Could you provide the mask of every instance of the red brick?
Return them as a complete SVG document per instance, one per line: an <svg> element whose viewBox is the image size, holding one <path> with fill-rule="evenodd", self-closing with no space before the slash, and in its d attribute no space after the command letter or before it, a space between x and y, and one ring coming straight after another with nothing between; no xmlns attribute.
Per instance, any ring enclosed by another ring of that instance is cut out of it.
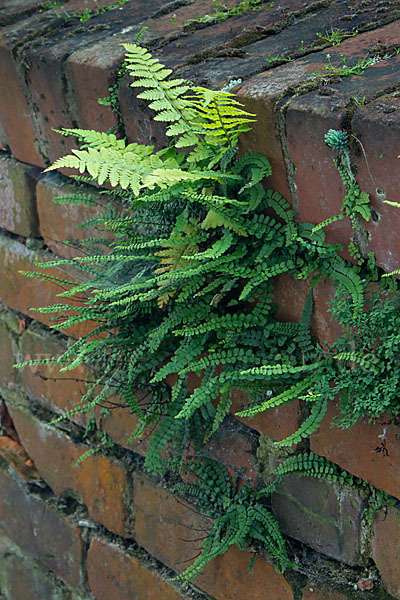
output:
<svg viewBox="0 0 400 600"><path fill-rule="evenodd" d="M103 20L108 29L112 28L116 32L112 36L108 34L98 41L91 39L91 43L73 52L66 61L66 71L77 116L77 120L80 127L104 131L119 124L116 114L112 112L110 108L99 105L97 99L109 96L109 87L114 84L117 70L125 53L122 43L133 43L143 24L143 19L147 18L149 14L164 6L164 0L153 0L150 11L147 0L142 0L127 4L114 11L109 11L105 15L97 17L95 22L99 23ZM158 35L164 37L164 29L158 29ZM153 37L148 31L144 34L146 39ZM175 25L174 30L179 32L179 28ZM130 26L122 28L127 22ZM107 0L103 2L107 7Z"/></svg>
<svg viewBox="0 0 400 600"><path fill-rule="evenodd" d="M30 236L34 237L38 235L38 223L34 199L36 170L31 167L18 162L10 157L2 157L0 160L0 227L12 232L26 237Z"/></svg>
<svg viewBox="0 0 400 600"><path fill-rule="evenodd" d="M234 419L229 418L224 420L216 434L212 436L206 447L211 456L216 459L227 467L231 473L239 475L243 479L251 483L256 483L255 448L256 440L251 433L245 432Z"/></svg>
<svg viewBox="0 0 400 600"><path fill-rule="evenodd" d="M199 553L200 539L205 536L211 524L211 520L201 515L194 509L165 490L157 487L141 476L134 476L135 536L138 543L160 560L180 573L190 564L187 560ZM196 585L219 600L262 600L267 596L269 600L293 600L293 592L284 577L276 572L271 564L259 558L253 568L252 575L247 572L251 555L233 546L226 554L212 561L195 581Z"/></svg>
<svg viewBox="0 0 400 600"><path fill-rule="evenodd" d="M109 96L109 89L114 83L116 74L125 51L115 40L111 38L78 50L70 55L66 63L66 68L78 116L79 127L99 131L106 131L111 128L119 126L116 114L110 108L99 104L97 99Z"/></svg>
<svg viewBox="0 0 400 600"><path fill-rule="evenodd" d="M319 552L351 565L361 564L360 541L360 527L364 508L362 499L350 488L344 489L326 480L319 480L310 477L290 476L283 483L279 485L272 497L272 507L284 533L310 546Z"/></svg>
<svg viewBox="0 0 400 600"><path fill-rule="evenodd" d="M313 313L311 321L311 332L318 340L322 347L331 346L335 341L339 337L343 334L343 330L340 324L334 320L332 314L329 310L328 304L333 301L336 291L336 287L331 279L325 278L313 289L313 298L314 300Z"/></svg>
<svg viewBox="0 0 400 600"><path fill-rule="evenodd" d="M164 582L156 573L149 570L139 562L137 558L124 552L116 545L94 538L88 553L88 577L91 590L97 600L130 600L134 598L138 600L179 600L180 597L171 586Z"/></svg>
<svg viewBox="0 0 400 600"><path fill-rule="evenodd" d="M110 70L116 67L122 52L112 40L108 53L95 45L100 41L109 40L127 24L131 25L139 23L148 13L148 3L143 1L130 3L95 17L82 26L77 19L64 18L61 28L54 28L51 36L35 39L26 52L29 63L29 74L27 80L28 89L37 110L36 118L44 153L51 163L77 145L72 139L55 134L52 130L77 125L101 127L105 129L116 124L115 116L108 109L97 104L98 93L103 97L111 80ZM68 13L82 13L84 9L80 0L68 5ZM110 5L107 0L96 3L92 2L92 7L99 8ZM152 5L153 10L164 3L160 0L155 0ZM69 57L75 53L75 57L67 64ZM97 52L103 58L94 58ZM78 54L82 48L84 53Z"/></svg>
<svg viewBox="0 0 400 600"><path fill-rule="evenodd" d="M83 365L72 371L64 372L56 364L47 366L27 367L21 369L21 378L28 396L38 401L48 409L61 414L79 405L80 401L86 390L85 380L90 379L89 372ZM22 335L20 349L20 362L55 357L62 354L66 349L57 339L54 335L44 334L38 327L30 327ZM87 422L87 413L78 413L71 419L84 427Z"/></svg>
<svg viewBox="0 0 400 600"><path fill-rule="evenodd" d="M351 430L344 430L337 427L332 428L331 424L337 413L334 403L330 403L327 413L320 427L311 437L311 450L317 454L324 456L358 477L364 479L376 487L400 498L400 484L398 475L400 467L400 434L397 426L389 427L393 420L390 416L383 416L374 423L369 423L365 421L360 421L353 426ZM386 431L385 442L388 455L382 451L382 440L381 435Z"/></svg>
<svg viewBox="0 0 400 600"><path fill-rule="evenodd" d="M400 174L400 166L398 142L400 127L400 99L394 94L389 94L365 106L360 106L356 111L352 121L352 129L355 135L362 143L367 158L361 153L357 161L357 178L362 188L370 194L372 205L376 212L375 220L368 224L368 230L370 234L369 247L374 252L378 265L387 271L391 271L400 267L399 255L400 251L399 237L396 232L400 226L400 209L384 203L384 200L400 202L400 194L396 181Z"/></svg>
<svg viewBox="0 0 400 600"><path fill-rule="evenodd" d="M131 412L128 406L110 406L108 415L102 416L101 421L101 427L111 438L114 442L130 450L138 453L144 456L149 442L151 438L152 427L149 427L149 431L146 430L140 439L128 443L128 440L138 424L139 421L137 416ZM123 404L123 401L116 397L115 402Z"/></svg>
<svg viewBox="0 0 400 600"><path fill-rule="evenodd" d="M249 567L251 555L246 552L239 550L236 546L232 546L227 553L213 560L195 582L201 589L215 596L216 600L265 600L294 600L294 595L291 587L282 574L277 573L272 564L259 557L249 573Z"/></svg>
<svg viewBox="0 0 400 600"><path fill-rule="evenodd" d="M287 112L287 138L291 160L295 166L295 176L296 192L300 221L316 224L339 213L342 206L345 190L339 175L333 162L336 153L324 143L324 135L330 129L341 129L346 115L344 108L332 112L332 96L322 96L315 92L305 96L301 96L292 101ZM346 218L329 226L326 230L326 239L330 242L340 243L346 247L350 241L352 234L350 220Z"/></svg>
<svg viewBox="0 0 400 600"><path fill-rule="evenodd" d="M30 309L48 306L54 303L58 303L63 300L57 297L58 293L63 290L51 283L27 278L18 271L34 272L39 270L45 274L56 276L72 281L78 278L76 273L68 272L61 267L46 269L39 269L35 263L35 259L46 261L53 260L55 257L49 253L43 252L36 253L17 241L9 238L0 236L0 262L1 266L0 273L0 298L10 308L49 325L55 324L54 315L42 314ZM65 332L72 336L77 337L85 335L94 329L95 323L83 323L73 326Z"/></svg>
<svg viewBox="0 0 400 600"><path fill-rule="evenodd" d="M164 563L175 570L182 571L186 568L182 562L191 557L196 555L198 551L198 542L183 541L181 538L196 540L206 535L212 521L198 513L181 500L177 499L167 491L155 486L148 479L138 475L134 475L134 504L135 526L135 538L138 543Z"/></svg>
<svg viewBox="0 0 400 600"><path fill-rule="evenodd" d="M88 228L79 227L84 221L98 216L102 213L109 200L98 194L91 188L70 183L53 173L42 178L37 185L37 207L41 234L49 248L57 254L69 259L82 253L63 243L68 240L79 241L88 237L105 236L103 232L99 233L94 227ZM90 206L67 204L59 204L53 201L55 197L72 195L78 193L83 193L95 195L96 206Z"/></svg>
<svg viewBox="0 0 400 600"><path fill-rule="evenodd" d="M343 594L343 593L333 590L316 586L312 584L308 586L303 592L302 600L348 600L349 596Z"/></svg>
<svg viewBox="0 0 400 600"><path fill-rule="evenodd" d="M389 507L386 511L382 510L375 515L374 520L373 557L382 579L385 589L395 598L400 599L400 575L399 571L400 549L400 513L398 507Z"/></svg>
<svg viewBox="0 0 400 600"><path fill-rule="evenodd" d="M273 283L274 287L273 303L277 305L277 309L273 316L279 321L288 322L299 322L309 293L309 279L305 280L296 279L290 275L285 273L276 277Z"/></svg>
<svg viewBox="0 0 400 600"><path fill-rule="evenodd" d="M3 28L0 34L0 81L6 81L7 85L3 86L0 98L0 120L7 140L7 144L16 158L24 162L40 166L45 166L38 148L38 142L29 103L23 82L19 75L18 68L13 56L14 51L34 30L37 34L50 20L49 15L42 14L34 16L19 23Z"/></svg>
<svg viewBox="0 0 400 600"><path fill-rule="evenodd" d="M263 434L273 438L274 440L279 441L287 437L296 431L302 422L301 409L299 401L295 400L283 405L263 412L256 415L252 418L242 417L237 417L241 422L258 431ZM231 408L231 412L234 414L243 410L248 406L248 396L243 390L233 390L232 395L233 400Z"/></svg>
<svg viewBox="0 0 400 600"><path fill-rule="evenodd" d="M69 489L76 490L81 496L88 509L90 516L113 532L122 535L127 535L127 526L125 522L128 515L125 504L128 494L128 489L125 471L119 463L100 454L90 455L79 466L75 466L76 460L88 449L82 445L71 442L66 435L16 408L10 406L10 413L20 438L27 452L34 462L39 473L57 495Z"/></svg>
<svg viewBox="0 0 400 600"><path fill-rule="evenodd" d="M62 515L58 513L40 498L29 493L19 484L4 473L0 472L0 526L6 535L14 541L19 547L32 555L55 572L64 580L74 586L81 584L83 577L81 566L83 547L80 529L72 524Z"/></svg>

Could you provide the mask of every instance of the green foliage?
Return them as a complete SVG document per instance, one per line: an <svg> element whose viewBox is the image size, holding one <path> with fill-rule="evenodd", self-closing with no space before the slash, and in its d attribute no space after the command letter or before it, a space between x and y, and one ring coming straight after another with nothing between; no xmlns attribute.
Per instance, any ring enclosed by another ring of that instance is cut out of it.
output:
<svg viewBox="0 0 400 600"><path fill-rule="evenodd" d="M342 41L347 38L355 36L358 32L357 30L350 32L340 29L331 27L329 30L326 30L325 34L317 33L317 37L322 41L330 44L333 46L339 46Z"/></svg>
<svg viewBox="0 0 400 600"><path fill-rule="evenodd" d="M330 309L336 320L343 326L344 334L333 345L334 358L336 362L336 369L332 381L335 393L340 393L340 416L336 423L341 427L350 427L359 419L366 416L373 421L384 413L398 415L398 386L400 379L399 359L400 355L400 300L398 295L382 290L368 293L365 302L365 310L355 319L349 318L348 297L338 293Z"/></svg>
<svg viewBox="0 0 400 600"><path fill-rule="evenodd" d="M184 24L184 28L190 28L211 25L220 22L222 22L232 16L239 16L251 12L259 11L266 5L272 8L275 3L268 0L238 0L237 6L229 8L225 3L217 0L213 0L213 4L215 5L214 12L210 14L208 14L192 19Z"/></svg>
<svg viewBox="0 0 400 600"><path fill-rule="evenodd" d="M336 164L347 191L340 215L315 226L297 221L294 211L278 192L265 189L265 179L272 173L268 159L256 152L237 157L237 139L253 119L230 93L206 90L181 79L170 79L172 72L137 44L126 44L125 66L134 79L132 86L144 89L137 96L148 101L157 121L165 122L171 146L155 153L153 146L129 143L113 134L66 128L59 133L77 137L82 146L47 169L74 168L100 185L108 182L113 189L103 191L111 198L100 214L84 223L100 233L79 243L80 256L39 264L37 268L73 266L83 273L80 281L48 275L46 271L29 273L29 277L58 284L63 302L35 310L55 316L54 329L66 329L79 323L92 323L92 331L71 344L59 358L21 363L18 367L51 364L71 372L85 362L94 373L79 404L63 416L69 416L100 407L111 410L117 397L138 420L130 441L146 436L148 445L144 466L160 476L168 469L195 474L196 482L181 484L180 491L192 497L215 520L199 556L179 579L191 581L211 559L235 544L242 548L256 540L262 542L281 570L289 564L282 535L262 496L272 493L274 484L260 493L244 485L239 491L222 468L206 460L187 462L188 449L198 453L205 441L216 432L231 407L234 390L243 391L250 400L237 414L247 418L299 398L311 409L299 429L279 445L288 446L299 442L318 428L329 400L342 391L340 426L349 426L362 416L377 416L385 411L396 413L396 392L400 378L397 367L398 301L383 292L372 298L365 293L366 283L377 277L373 257L364 260L354 240L352 250L360 265L354 268L337 253L342 247L325 241L323 228L337 219L349 218L355 228L370 217L368 196L359 190L352 171L346 133L329 131L326 142L339 152ZM332 313L346 331L331 349L322 349L311 335L312 289L324 275L338 287ZM273 283L282 273L303 280L314 274L300 322L279 323L273 298ZM341 482L348 479L326 460L310 454L291 457L276 470L276 480L293 471ZM94 195L80 193L55 200L61 203L94 205ZM103 434L99 443L106 446L110 441Z"/></svg>
<svg viewBox="0 0 400 600"><path fill-rule="evenodd" d="M175 578L179 581L188 582L195 578L212 559L226 552L232 544L242 549L255 542L261 542L275 563L276 569L280 572L284 571L286 567L291 566L296 567L288 560L285 541L277 521L265 503L265 495L245 484L238 490L236 482L231 482L227 469L214 461L203 459L185 464L181 474L194 476L194 483L182 482L176 485L175 491L194 502L204 514L211 518L211 525L198 556L190 566L182 573Z"/></svg>

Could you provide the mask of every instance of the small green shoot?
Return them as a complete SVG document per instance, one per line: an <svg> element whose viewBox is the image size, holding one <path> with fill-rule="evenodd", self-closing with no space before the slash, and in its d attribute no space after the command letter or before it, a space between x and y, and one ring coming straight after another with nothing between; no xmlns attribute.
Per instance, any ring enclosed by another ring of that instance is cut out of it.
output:
<svg viewBox="0 0 400 600"><path fill-rule="evenodd" d="M321 41L326 42L334 46L339 46L341 42L345 39L350 37L354 37L358 32L358 30L351 32L347 32L341 29L335 28L331 28L324 33L326 34L316 33L317 36Z"/></svg>

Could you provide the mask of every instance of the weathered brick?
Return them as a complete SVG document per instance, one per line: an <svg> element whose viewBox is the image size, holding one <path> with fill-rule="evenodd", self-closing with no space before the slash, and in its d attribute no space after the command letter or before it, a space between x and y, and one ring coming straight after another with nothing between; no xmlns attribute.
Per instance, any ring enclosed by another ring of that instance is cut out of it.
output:
<svg viewBox="0 0 400 600"><path fill-rule="evenodd" d="M207 452L228 468L231 473L236 474L247 481L255 483L256 477L255 452L255 447L258 437L251 433L246 431L238 424L236 420L229 417L223 421L217 433L212 436L206 447Z"/></svg>
<svg viewBox="0 0 400 600"><path fill-rule="evenodd" d="M29 560L18 556L12 555L7 559L7 583L8 597L14 600L25 600L28 598L31 600L42 600L45 598L59 598L57 590L57 583Z"/></svg>
<svg viewBox="0 0 400 600"><path fill-rule="evenodd" d="M21 371L21 378L28 396L38 401L45 407L58 413L63 413L77 407L86 389L85 380L89 379L88 369L82 365L72 371L65 372L61 371L61 366L53 365L44 366L24 367ZM39 328L34 326L29 328L21 335L20 356L20 362L60 356L66 349L60 342L55 335L46 334ZM87 413L77 413L70 418L84 427L87 422Z"/></svg>
<svg viewBox="0 0 400 600"><path fill-rule="evenodd" d="M110 531L122 535L127 535L128 531L125 523L127 516L125 501L128 497L128 488L125 471L118 462L100 454L90 455L79 466L75 465L76 461L87 449L83 445L74 443L64 434L16 408L10 406L10 413L19 436L27 452L34 462L39 473L57 495L66 490L76 490L81 496L92 518L107 527Z"/></svg>
<svg viewBox="0 0 400 600"><path fill-rule="evenodd" d="M324 135L330 129L342 129L346 113L341 107L332 112L332 96L320 96L317 91L305 96L301 96L292 101L287 111L287 138L291 161L295 166L296 171L295 176L296 192L300 221L305 222L318 223L340 212L344 196L346 192L333 161L336 153L324 143ZM326 230L326 239L330 242L340 243L347 247L352 235L350 220L346 218L329 226Z"/></svg>
<svg viewBox="0 0 400 600"><path fill-rule="evenodd" d="M2 87L2 92L0 96L0 120L7 140L7 144L16 158L24 162L44 167L43 159L38 148L38 142L26 89L18 71L18 67L13 55L16 49L34 32L38 33L52 20L50 15L43 13L24 20L19 23L3 28L0 34L0 81L8 83Z"/></svg>
<svg viewBox="0 0 400 600"><path fill-rule="evenodd" d="M400 433L398 427L393 424L393 419L387 415L380 418L374 423L369 423L365 421L359 421L349 430L330 426L337 413L334 402L329 404L327 413L318 430L311 435L311 447L312 451L327 458L358 477L364 479L376 487L382 489L400 499L400 485L398 476L400 465L400 454L399 445Z"/></svg>
<svg viewBox="0 0 400 600"><path fill-rule="evenodd" d="M54 255L46 252L35 252L24 245L13 239L0 235L0 299L10 308L23 313L48 325L55 325L54 315L44 314L31 310L31 308L45 307L53 303L58 303L63 299L56 297L60 290L58 286L46 281L29 279L18 271L32 272L39 271L34 260L47 261L54 259ZM65 332L71 336L78 337L85 335L94 329L95 323L83 323L73 326ZM46 274L67 279L69 281L77 280L77 274L66 271L61 266L40 271Z"/></svg>
<svg viewBox="0 0 400 600"><path fill-rule="evenodd" d="M347 109L355 99L368 102L383 90L393 86L394 74L398 70L399 58L393 57L367 69L361 77L353 76L329 83L329 95L321 95L321 91L314 91L296 98L290 102L287 112L286 126L288 146L291 160L295 166L295 174L296 196L301 221L317 223L339 213L345 192L340 178L332 162L335 153L324 144L324 135L330 129L343 129L345 122ZM345 56L348 64L353 64L363 58L368 48L378 44L389 43L399 35L400 27L397 22L344 41L339 48L329 49L330 60L335 64L341 54ZM345 247L353 237L348 218L332 224L326 228L327 240L342 243ZM376 191L371 189L371 179L364 158L360 158L357 162L364 167L362 171L357 170L357 178L362 188L367 187L367 191ZM377 156L384 150L388 154L387 142L382 142L380 151L375 141L376 126L372 123L369 136ZM293 63L298 67L302 65L307 68L315 61L322 61L321 52ZM390 178L377 165L375 172L379 175L383 189L389 185L388 180L393 181L393 169L389 168ZM383 233L383 229L373 225L369 228L379 240L378 230ZM324 69L320 65L314 64L314 70L321 73ZM394 153L391 165L398 169L394 159ZM357 137L363 136L355 130L352 123L352 127ZM388 207L384 207L389 214Z"/></svg>
<svg viewBox="0 0 400 600"><path fill-rule="evenodd" d="M95 538L92 543L88 552L88 577L91 590L97 600L130 600L134 598L138 600L152 600L156 598L160 600L179 600L179 596L172 587L162 580L160 576L144 567L136 557L123 552L116 544L111 544L102 540Z"/></svg>
<svg viewBox="0 0 400 600"><path fill-rule="evenodd" d="M361 563L360 546L360 526L364 507L361 499L352 488L343 488L331 482L307 477L289 476L277 489L272 498L272 505L276 516L284 532L290 536L303 542L322 553L352 565Z"/></svg>
<svg viewBox="0 0 400 600"><path fill-rule="evenodd" d="M146 430L140 439L134 440L128 443L129 439L139 422L138 417L130 411L129 407L124 405L120 406L109 406L109 414L102 416L101 423L101 427L110 437L114 442L132 451L145 455L151 435L152 427L149 427L149 431ZM120 403L123 401L116 397L115 402Z"/></svg>
<svg viewBox="0 0 400 600"><path fill-rule="evenodd" d="M35 208L35 180L38 174L38 170L23 164L10 157L0 157L0 227L17 234L27 237L29 236L34 237L39 234L37 216Z"/></svg>
<svg viewBox="0 0 400 600"><path fill-rule="evenodd" d="M110 108L99 105L98 99L109 95L109 87L113 85L118 68L125 53L122 43L133 43L142 26L143 19L147 18L149 14L149 8L147 0L141 0L120 7L115 11L109 11L106 15L97 17L96 21L97 27L103 19L109 29L115 29L114 36L107 35L98 41L91 39L91 43L73 52L66 61L66 71L77 116L79 127L104 131L119 124L116 114L112 112ZM151 11L156 11L164 5L164 0L156 0L152 2ZM129 23L129 27L122 28L121 24ZM146 31L146 40L151 37ZM163 37L164 33L161 29L159 33ZM117 29L123 29L120 34ZM179 29L175 25L175 30Z"/></svg>
<svg viewBox="0 0 400 600"><path fill-rule="evenodd" d="M187 567L189 558L198 554L200 542L209 529L211 521L197 512L197 510L178 499L165 490L157 487L141 476L134 476L135 536L137 542L167 565L181 573ZM253 567L252 575L248 571L250 555L233 546L226 554L212 561L195 581L196 585L219 600L263 600L266 596L271 600L293 600L292 589L283 576L277 573L271 564L260 558Z"/></svg>
<svg viewBox="0 0 400 600"><path fill-rule="evenodd" d="M374 220L369 223L367 227L370 235L369 242L369 247L375 254L378 265L387 271L398 269L400 265L399 257L400 249L399 240L396 232L400 225L400 212L398 208L385 204L384 200L400 202L400 193L396 182L400 173L400 166L398 140L400 125L400 100L395 93L383 97L365 106L358 107L352 121L352 129L355 136L362 142L366 157L362 153L357 161L357 178L362 188L370 194L371 202L375 211ZM400 68L397 62L396 69ZM390 62L387 69L391 68Z"/></svg>
<svg viewBox="0 0 400 600"><path fill-rule="evenodd" d="M0 472L0 526L6 535L10 538L21 548L33 556L55 572L65 581L76 587L83 581L82 564L83 543L80 529L68 521L66 517L58 513L42 499L27 492L23 486L12 479L4 473Z"/></svg>
<svg viewBox="0 0 400 600"><path fill-rule="evenodd" d="M37 9L39 4L38 0L13 0L15 1L4 3L0 8L0 26L3 26L21 19L33 12Z"/></svg>
<svg viewBox="0 0 400 600"><path fill-rule="evenodd" d="M263 434L269 436L278 441L282 440L296 431L300 425L302 420L301 415L301 409L299 401L293 400L292 402L260 413L251 418L243 417L236 417L243 423ZM248 396L243 390L233 390L231 412L235 414L248 407Z"/></svg>
<svg viewBox="0 0 400 600"><path fill-rule="evenodd" d="M329 278L324 278L313 290L313 312L311 320L311 333L315 335L322 347L331 346L337 338L343 334L343 330L340 324L334 320L332 314L329 310L328 304L333 301L336 290L335 284Z"/></svg>
<svg viewBox="0 0 400 600"><path fill-rule="evenodd" d="M400 512L398 507L389 507L387 511L383 510L379 511L374 517L373 557L382 578L383 583L387 591L394 597L400 599L400 575L399 570L400 548Z"/></svg>
<svg viewBox="0 0 400 600"><path fill-rule="evenodd" d="M52 173L42 178L37 185L37 207L39 219L40 232L48 247L57 254L69 259L82 253L70 246L63 243L66 241L79 241L86 238L104 236L104 232L100 234L94 227L86 228L78 227L86 220L97 217L103 212L108 200L98 194L91 188L71 183L57 174ZM68 196L79 193L85 193L89 195L93 195L97 206L86 206L79 204L58 204L52 200L57 197Z"/></svg>

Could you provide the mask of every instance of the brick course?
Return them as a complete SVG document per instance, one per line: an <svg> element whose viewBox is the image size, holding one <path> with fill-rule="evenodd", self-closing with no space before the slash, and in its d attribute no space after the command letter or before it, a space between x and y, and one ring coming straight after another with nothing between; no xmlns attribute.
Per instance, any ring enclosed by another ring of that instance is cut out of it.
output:
<svg viewBox="0 0 400 600"><path fill-rule="evenodd" d="M97 600L129 600L133 598L140 600L177 600L181 598L172 587L155 574L142 565L137 558L126 553L115 544L111 544L99 539L94 539L88 553L88 570L89 584L92 592Z"/></svg>
<svg viewBox="0 0 400 600"><path fill-rule="evenodd" d="M4 533L16 543L20 548L36 557L45 565L56 573L64 580L74 586L80 585L84 579L81 569L81 560L84 546L80 529L71 523L63 516L59 514L40 498L29 494L23 486L9 477L6 473L0 472L0 526Z"/></svg>
<svg viewBox="0 0 400 600"><path fill-rule="evenodd" d="M122 535L126 535L130 532L126 522L129 512L124 502L129 500L129 489L124 468L116 461L99 454L91 455L78 466L75 466L76 461L87 449L83 445L74 443L66 435L55 429L46 425L26 412L10 406L10 413L19 436L27 452L34 462L39 473L57 495L68 490L76 490L81 496L88 509L90 516L113 532Z"/></svg>

